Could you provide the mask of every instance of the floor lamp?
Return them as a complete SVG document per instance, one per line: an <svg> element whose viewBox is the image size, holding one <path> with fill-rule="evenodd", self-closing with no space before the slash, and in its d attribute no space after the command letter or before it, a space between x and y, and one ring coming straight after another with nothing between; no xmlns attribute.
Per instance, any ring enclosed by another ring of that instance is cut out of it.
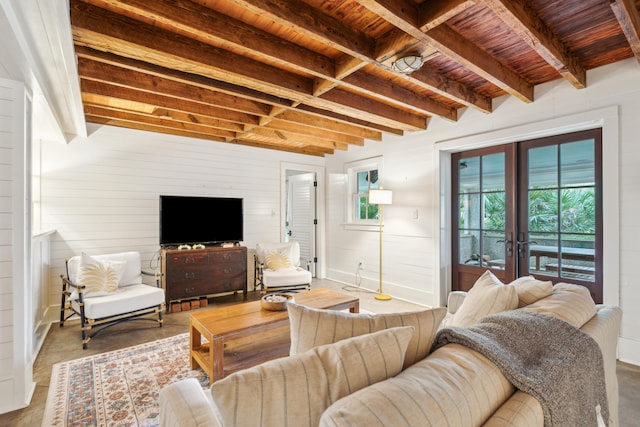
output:
<svg viewBox="0 0 640 427"><path fill-rule="evenodd" d="M392 191L380 189L369 191L369 204L374 204L378 205L379 229L380 245L379 250L380 260L379 267L380 277L378 294L375 295L375 299L380 300L392 300L391 296L382 292L382 259L382 245L383 223L383 206L392 204Z"/></svg>

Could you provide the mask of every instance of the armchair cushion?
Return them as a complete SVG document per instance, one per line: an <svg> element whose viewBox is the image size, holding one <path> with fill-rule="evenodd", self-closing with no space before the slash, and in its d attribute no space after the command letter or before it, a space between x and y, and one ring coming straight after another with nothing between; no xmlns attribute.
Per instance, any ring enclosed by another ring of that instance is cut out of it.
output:
<svg viewBox="0 0 640 427"><path fill-rule="evenodd" d="M130 252L125 252L103 255L98 255L91 257L99 262L114 261L124 262L124 267L122 274L118 283L118 287L128 286L142 283L141 264L141 257L139 252L135 251L128 251ZM69 281L77 284L79 268L81 263L81 256L74 256L68 260L67 264Z"/></svg>
<svg viewBox="0 0 640 427"><path fill-rule="evenodd" d="M360 336L315 348L307 352L293 356L274 360L240 371L214 383L210 390L222 418L222 424L228 426L317 426L323 412L334 402L360 389L398 374L401 370L407 345L413 333L413 327L400 327ZM246 408L249 401L252 407Z"/></svg>
<svg viewBox="0 0 640 427"><path fill-rule="evenodd" d="M116 292L97 298L88 298L84 300L84 310L86 318L91 319L99 319L118 315L162 304L165 298L163 289L154 286L142 284L119 287ZM77 300L72 298L71 304L79 311Z"/></svg>
<svg viewBox="0 0 640 427"><path fill-rule="evenodd" d="M258 243L256 246L256 256L261 264L267 265L267 254L272 253L279 253L287 257L290 261L293 267L298 266L300 262L300 248L298 242L286 242L282 243Z"/></svg>
<svg viewBox="0 0 640 427"><path fill-rule="evenodd" d="M118 291L118 284L123 273L125 265L125 261L110 261L106 260L101 262L83 252L81 258L77 276L77 285L85 287L83 295L87 298L107 295Z"/></svg>

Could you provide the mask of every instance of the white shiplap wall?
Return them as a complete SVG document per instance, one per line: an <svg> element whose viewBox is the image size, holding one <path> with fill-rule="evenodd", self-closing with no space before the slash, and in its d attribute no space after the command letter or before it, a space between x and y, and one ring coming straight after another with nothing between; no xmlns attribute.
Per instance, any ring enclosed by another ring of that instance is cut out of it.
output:
<svg viewBox="0 0 640 427"><path fill-rule="evenodd" d="M144 268L156 267L159 233L159 194L205 196L240 197L244 198L244 243L250 250L259 241L280 241L281 179L281 162L321 166L325 163L322 158L145 132L107 126L101 127L90 125L90 136L86 139L77 139L68 144L50 142L42 144L42 167L41 186L42 208L42 228L57 230L52 239L50 305L59 305L59 276L63 271L65 258L81 253L97 254L131 250L141 251ZM216 222L216 214L212 213L211 220Z"/></svg>
<svg viewBox="0 0 640 427"><path fill-rule="evenodd" d="M33 360L30 346L31 338L31 294L29 276L26 272L28 264L30 226L26 218L28 214L25 210L25 201L28 197L27 186L30 181L24 177L27 172L25 142L29 135L25 131L29 122L26 107L28 101L24 84L0 79L0 413L26 406L29 401L35 385L32 380L32 368Z"/></svg>

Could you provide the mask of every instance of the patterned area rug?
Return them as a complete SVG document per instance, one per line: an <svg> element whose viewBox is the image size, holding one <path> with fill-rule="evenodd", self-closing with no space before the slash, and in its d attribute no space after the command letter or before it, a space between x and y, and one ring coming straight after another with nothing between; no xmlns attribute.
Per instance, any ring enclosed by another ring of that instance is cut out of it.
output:
<svg viewBox="0 0 640 427"><path fill-rule="evenodd" d="M201 369L191 370L189 366L189 333L184 333L173 337L97 355L60 363L53 366L49 391L42 426L142 426L149 427L159 425L159 408L158 401L159 391L166 385L179 380L192 377L197 378L204 388L210 384L207 376Z"/></svg>

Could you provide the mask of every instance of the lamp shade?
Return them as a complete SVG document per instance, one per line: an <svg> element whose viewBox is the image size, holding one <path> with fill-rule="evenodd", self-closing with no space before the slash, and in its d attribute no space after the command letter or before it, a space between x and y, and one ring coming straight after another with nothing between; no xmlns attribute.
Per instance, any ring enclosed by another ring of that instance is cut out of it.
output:
<svg viewBox="0 0 640 427"><path fill-rule="evenodd" d="M386 190L380 189L374 190L373 189L369 191L369 203L371 204L384 205L388 205L392 204L392 190Z"/></svg>

